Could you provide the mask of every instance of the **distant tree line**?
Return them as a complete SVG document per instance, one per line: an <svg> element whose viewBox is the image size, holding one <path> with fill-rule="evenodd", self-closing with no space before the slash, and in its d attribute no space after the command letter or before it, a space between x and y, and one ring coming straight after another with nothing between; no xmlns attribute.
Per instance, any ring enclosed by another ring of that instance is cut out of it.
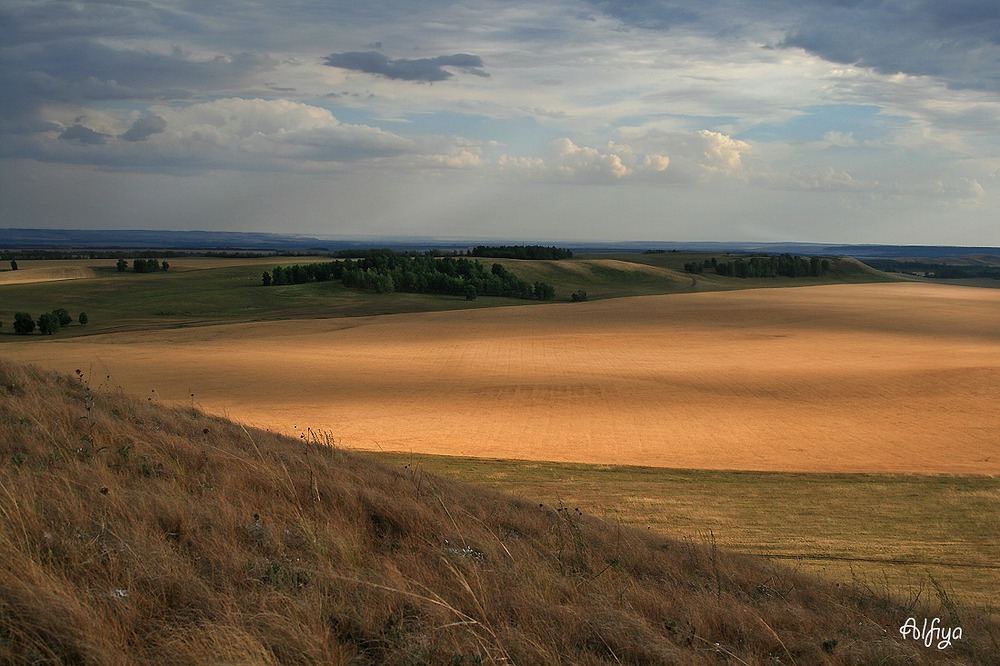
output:
<svg viewBox="0 0 1000 666"><path fill-rule="evenodd" d="M394 250L390 248L349 248L320 254L340 259L369 259L376 256L391 255L414 257L424 256L439 257L448 256L452 257L467 256L468 252L460 252L456 250L450 250L432 249L423 251L413 250ZM290 253L286 253L287 256L296 256Z"/></svg>
<svg viewBox="0 0 1000 666"><path fill-rule="evenodd" d="M525 299L548 300L554 298L555 290L551 285L538 281L532 283L521 279L498 263L494 263L489 272L479 261L453 256L437 257L431 254L397 253L390 250L370 250L365 257L359 259L276 267L270 272L263 272L262 281L263 286L298 284L310 282L339 281L346 287L374 291L378 293L404 292L409 293L430 293L463 296L472 301L479 295L500 296Z"/></svg>
<svg viewBox="0 0 1000 666"><path fill-rule="evenodd" d="M18 312L14 314L13 329L14 333L20 335L28 335L34 332L36 328L42 335L51 335L57 333L60 329L70 325L74 320L66 309L59 308L48 313L44 313L36 320L27 312ZM86 325L90 319L85 312L81 312L78 316L77 320L80 325ZM2 328L2 322L0 322L0 328Z"/></svg>
<svg viewBox="0 0 1000 666"><path fill-rule="evenodd" d="M884 260L865 260L865 264L882 271L922 274L928 277L943 279L958 279L983 278L1000 279L1000 266L991 266L976 264L946 264L930 262L916 261Z"/></svg>
<svg viewBox="0 0 1000 666"><path fill-rule="evenodd" d="M228 252L224 251L205 251L202 256L213 258L238 258L242 259L253 258L263 258L278 255L278 251L232 251Z"/></svg>
<svg viewBox="0 0 1000 666"><path fill-rule="evenodd" d="M138 258L133 260L132 265L132 270L137 273L147 273L161 271L165 271L169 269L169 263L165 260L161 261L156 258ZM128 261L123 258L119 258L116 265L118 272L124 272L128 270Z"/></svg>
<svg viewBox="0 0 1000 666"><path fill-rule="evenodd" d="M571 250L563 248L534 245L502 246L486 246L480 245L470 249L468 256L488 258L506 258L524 260L556 260L572 258L573 254Z"/></svg>
<svg viewBox="0 0 1000 666"><path fill-rule="evenodd" d="M710 269L723 276L743 278L769 278L781 276L788 277L817 277L832 271L832 264L829 259L815 256L811 257L794 256L786 253L778 256L758 255L721 262L715 256L708 260L684 263L684 271L691 273L700 274Z"/></svg>
<svg viewBox="0 0 1000 666"><path fill-rule="evenodd" d="M45 260L114 259L134 257L144 258L163 257L172 258L198 255L203 253L182 252L167 250L118 251L98 250L75 250L71 251L59 250L9 250L3 253L3 258L13 260Z"/></svg>

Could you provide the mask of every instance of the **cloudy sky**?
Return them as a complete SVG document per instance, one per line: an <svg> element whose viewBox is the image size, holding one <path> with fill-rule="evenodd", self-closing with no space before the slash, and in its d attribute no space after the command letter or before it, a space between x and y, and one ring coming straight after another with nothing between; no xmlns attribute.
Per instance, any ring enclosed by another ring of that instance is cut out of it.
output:
<svg viewBox="0 0 1000 666"><path fill-rule="evenodd" d="M798 241L1000 245L1000 7L995 0L702 0L371 0L176 0L0 1L0 227L204 229L316 234L345 237L392 235L522 240Z"/></svg>

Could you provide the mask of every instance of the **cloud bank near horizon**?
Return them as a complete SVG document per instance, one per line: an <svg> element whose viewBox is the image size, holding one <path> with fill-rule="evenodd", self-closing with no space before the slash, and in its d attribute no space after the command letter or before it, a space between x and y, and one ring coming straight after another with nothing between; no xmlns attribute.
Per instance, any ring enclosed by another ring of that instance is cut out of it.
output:
<svg viewBox="0 0 1000 666"><path fill-rule="evenodd" d="M140 221L153 227L283 231L328 234L410 234L618 240L782 240L1000 245L996 214L1000 209L1000 10L985 0L943 5L925 0L872 3L856 0L751 3L607 0L497 3L445 1L352 3L305 0L291 6L153 1L121 4L13 0L0 9L0 163L5 192L0 205L3 226L127 228Z"/></svg>

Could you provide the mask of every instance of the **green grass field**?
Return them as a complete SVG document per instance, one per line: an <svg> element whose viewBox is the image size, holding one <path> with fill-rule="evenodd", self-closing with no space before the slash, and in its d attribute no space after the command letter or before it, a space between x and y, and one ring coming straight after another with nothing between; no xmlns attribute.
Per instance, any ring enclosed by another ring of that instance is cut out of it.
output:
<svg viewBox="0 0 1000 666"><path fill-rule="evenodd" d="M465 458L397 453L365 453L386 463L487 486L510 494L582 511L611 521L701 543L715 540L719 546L774 558L833 579L906 595L938 596L933 580L954 600L1000 611L995 600L1000 596L1000 511L1000 479L985 476L814 474L708 471Z"/></svg>
<svg viewBox="0 0 1000 666"><path fill-rule="evenodd" d="M0 340L11 338L14 312L25 311L35 316L62 307L75 316L86 311L90 321L86 327L72 326L60 331L60 337L89 334L269 320L372 315L512 305L530 305L532 301L494 297L466 301L463 297L421 294L377 294L344 288L338 281L262 288L261 273L274 266L329 260L321 257L276 257L272 259L177 259L168 272L139 274L117 271L109 260L57 262L92 267L98 276L91 279L0 285ZM590 300L640 295L892 280L851 260L836 260L834 273L818 278L739 279L706 274L697 276L681 272L684 262L713 255L682 253L653 254L591 255L560 261L483 260L488 266L497 261L526 281L544 281L556 287L556 301L569 301L573 291L585 290ZM21 262L34 268L46 262Z"/></svg>
<svg viewBox="0 0 1000 666"><path fill-rule="evenodd" d="M284 257L266 265L245 265L234 259L231 266L185 271L139 274L99 268L99 278L0 286L0 320L6 324L0 331L12 337L11 323L14 312L25 311L34 316L63 306L75 316L86 311L90 321L86 327L72 326L60 331L59 337L76 335L269 320L358 316L490 306L524 302L510 299L484 297L469 303L462 298L420 294L377 294L345 288L337 282L261 287L261 272L274 264L309 263L312 259L290 260Z"/></svg>

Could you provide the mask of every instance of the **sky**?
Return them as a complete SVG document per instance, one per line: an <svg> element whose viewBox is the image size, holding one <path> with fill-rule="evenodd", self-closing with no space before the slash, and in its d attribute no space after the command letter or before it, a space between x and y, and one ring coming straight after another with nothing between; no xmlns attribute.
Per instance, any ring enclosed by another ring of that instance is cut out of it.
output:
<svg viewBox="0 0 1000 666"><path fill-rule="evenodd" d="M0 227L262 231L348 238L393 236L540 241L773 241L1000 246L1000 5L994 0L701 0L392 0L363 2L332 0L0 0Z"/></svg>

